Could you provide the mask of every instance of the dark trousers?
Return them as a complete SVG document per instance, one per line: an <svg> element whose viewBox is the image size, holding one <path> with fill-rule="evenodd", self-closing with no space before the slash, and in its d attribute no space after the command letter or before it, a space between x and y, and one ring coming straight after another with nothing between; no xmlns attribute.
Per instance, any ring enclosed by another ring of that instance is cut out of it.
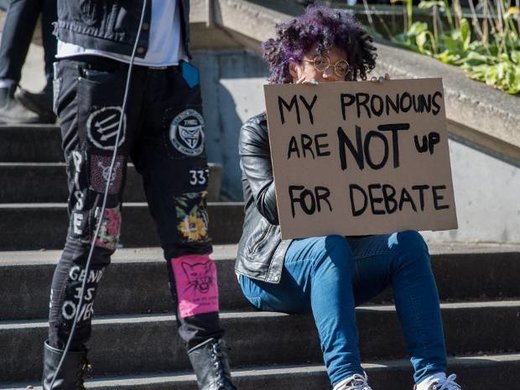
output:
<svg viewBox="0 0 520 390"><path fill-rule="evenodd" d="M72 345L72 350L80 350L90 337L94 301L98 284L118 241L121 222L122 197L125 180L127 160L131 158L142 178L149 208L157 226L170 280L170 289L177 309L175 279L170 260L188 254L210 254L212 247L207 232L207 215L205 198L208 176L207 162L204 147L204 124L199 83L193 81L193 67L188 76L177 67L158 69L134 66L115 160L110 181L108 176L117 136L128 65L99 57L84 57L80 60L63 60L57 63L54 88L55 94L55 109L59 117L68 176L70 221L64 250L53 277L51 292L49 343L56 348L63 348L69 334L74 316L77 312L82 280L87 279L82 308ZM223 332L219 324L218 311L182 318L177 315L180 336L190 348L212 337L221 337ZM84 270L95 228L102 217L100 232L96 238L89 273ZM108 196L105 213L100 216L101 200L108 184Z"/></svg>
<svg viewBox="0 0 520 390"><path fill-rule="evenodd" d="M40 12L42 16L41 22L42 28L42 41L44 50L45 74L48 81L52 81L53 69L53 65L57 49L57 42L56 37L52 34L53 28L52 23L57 20L57 9L56 0L11 0L8 8L2 33L0 48L0 79L10 79L14 80L18 83L21 78L21 72L30 45L37 21Z"/></svg>

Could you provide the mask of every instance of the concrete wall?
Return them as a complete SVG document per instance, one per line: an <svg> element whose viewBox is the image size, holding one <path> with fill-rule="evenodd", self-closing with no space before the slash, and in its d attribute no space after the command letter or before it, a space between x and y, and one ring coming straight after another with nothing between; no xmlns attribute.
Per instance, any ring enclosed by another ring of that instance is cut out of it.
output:
<svg viewBox="0 0 520 390"><path fill-rule="evenodd" d="M491 154L461 139L457 140L451 139L449 145L459 229L441 232L426 232L425 235L428 239L436 241L454 241L520 243L520 165L512 163Z"/></svg>
<svg viewBox="0 0 520 390"><path fill-rule="evenodd" d="M238 136L241 125L246 120L264 110L263 93L262 85L266 83L267 69L262 59L255 55L243 50L209 51L195 51L193 61L199 68L201 72L201 81L204 104L204 113L206 121L206 143L209 161L223 165L221 196L226 199L233 200L242 200L242 193L238 160Z"/></svg>

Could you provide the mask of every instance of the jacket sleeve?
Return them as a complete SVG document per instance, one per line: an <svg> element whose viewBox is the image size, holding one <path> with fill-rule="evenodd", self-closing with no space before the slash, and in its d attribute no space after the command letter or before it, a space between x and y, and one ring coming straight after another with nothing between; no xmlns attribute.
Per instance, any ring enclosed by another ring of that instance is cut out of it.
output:
<svg viewBox="0 0 520 390"><path fill-rule="evenodd" d="M240 132L239 145L239 152L241 168L244 175L250 186L255 205L260 214L269 221L272 225L278 225L279 223L274 182L267 129L258 123L249 121L243 125Z"/></svg>

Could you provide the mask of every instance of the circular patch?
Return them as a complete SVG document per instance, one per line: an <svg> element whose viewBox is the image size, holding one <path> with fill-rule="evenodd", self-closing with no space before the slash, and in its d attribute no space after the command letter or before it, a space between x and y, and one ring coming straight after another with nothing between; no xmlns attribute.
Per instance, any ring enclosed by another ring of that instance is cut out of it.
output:
<svg viewBox="0 0 520 390"><path fill-rule="evenodd" d="M108 150L114 150L117 137L117 133L122 112L121 107L113 106L104 107L91 113L88 118L87 123L87 132L89 140L96 146L101 149ZM123 116L121 134L119 138L118 147L122 145L125 139L126 125L126 116Z"/></svg>
<svg viewBox="0 0 520 390"><path fill-rule="evenodd" d="M201 114L195 110L191 109L187 109L176 116L172 121L170 125L170 140L173 146L181 153L190 156L196 156L201 154L204 149L204 120Z"/></svg>

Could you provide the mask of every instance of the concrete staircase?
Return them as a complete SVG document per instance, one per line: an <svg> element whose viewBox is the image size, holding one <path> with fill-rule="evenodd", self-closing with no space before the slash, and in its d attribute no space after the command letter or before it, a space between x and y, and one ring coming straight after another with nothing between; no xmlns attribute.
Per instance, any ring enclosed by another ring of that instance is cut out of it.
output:
<svg viewBox="0 0 520 390"><path fill-rule="evenodd" d="M38 385L41 368L41 347L47 331L46 317L51 276L62 246L66 227L66 191L64 167L58 128L51 126L0 127L0 389L23 389L28 385ZM86 386L95 389L196 389L185 353L176 333L164 264L154 228L145 205L138 175L130 167L123 218L122 249L118 250L101 283L96 308L90 358L93 367L93 377ZM520 247L448 245L432 244L433 263L443 304L442 308L450 360L450 372L457 373L464 390L520 389ZM239 292L233 269L236 246L240 233L243 211L240 203L212 203L209 208L211 223L210 231L216 244L213 257L218 263L222 314L235 380L241 390L258 389L316 390L330 388L323 366L316 333L311 317L253 311ZM412 389L411 372L390 292L386 292L374 302L358 309L361 350L374 389L403 390Z"/></svg>

